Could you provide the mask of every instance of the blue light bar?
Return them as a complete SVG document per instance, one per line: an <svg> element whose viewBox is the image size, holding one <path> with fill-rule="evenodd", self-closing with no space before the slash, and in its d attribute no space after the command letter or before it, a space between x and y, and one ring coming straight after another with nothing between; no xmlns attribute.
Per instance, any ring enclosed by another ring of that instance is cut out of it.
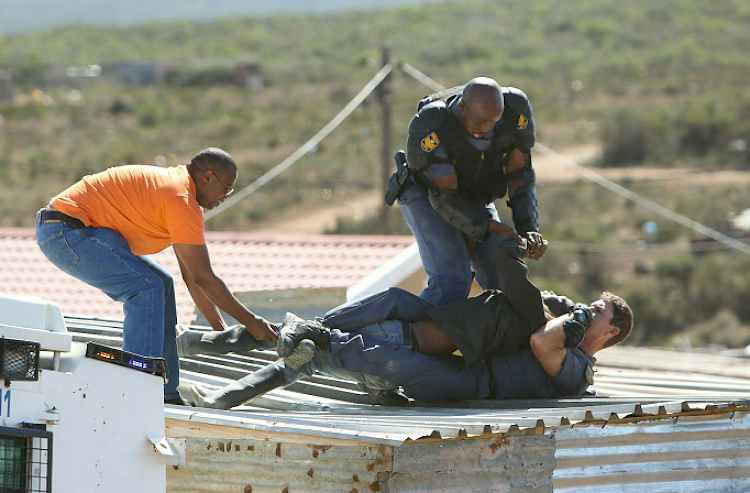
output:
<svg viewBox="0 0 750 493"><path fill-rule="evenodd" d="M144 356L117 348L108 347L94 342L87 342L86 357L122 366L147 373L164 377L167 371L165 358L151 357Z"/></svg>

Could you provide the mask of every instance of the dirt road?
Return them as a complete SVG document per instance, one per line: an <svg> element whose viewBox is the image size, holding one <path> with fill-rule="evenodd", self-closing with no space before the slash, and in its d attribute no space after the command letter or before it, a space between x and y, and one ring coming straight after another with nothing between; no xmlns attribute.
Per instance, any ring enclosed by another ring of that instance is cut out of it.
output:
<svg viewBox="0 0 750 493"><path fill-rule="evenodd" d="M289 208L267 225L252 231L271 234L318 234L335 227L337 218L344 217L355 220L362 220L377 212L382 205L382 192L370 191L344 196L334 196L328 200L322 201L313 210L309 206ZM596 169L596 173L608 179L615 181L627 178L637 181L646 180L682 180L721 183L734 183L750 181L750 172L734 171L703 171L692 169L684 169L641 167ZM579 175L555 159L534 152L532 157L538 183L543 184L572 182L581 179ZM601 151L598 145L583 145L555 151L582 166L586 166L595 161Z"/></svg>

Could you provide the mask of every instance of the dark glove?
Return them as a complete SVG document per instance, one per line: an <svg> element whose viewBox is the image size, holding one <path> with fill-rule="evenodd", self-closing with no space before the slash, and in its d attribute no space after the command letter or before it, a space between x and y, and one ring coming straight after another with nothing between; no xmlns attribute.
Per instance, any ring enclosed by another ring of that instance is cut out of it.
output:
<svg viewBox="0 0 750 493"><path fill-rule="evenodd" d="M560 316L570 312L574 306L573 302L570 298L563 296L558 296L555 292L544 290L546 291L541 291L542 300L543 304L547 307L554 317Z"/></svg>
<svg viewBox="0 0 750 493"><path fill-rule="evenodd" d="M563 329L566 335L565 346L569 348L578 347L582 342L584 338L586 329L590 326L593 320L593 314L588 306L579 303L574 306L571 311L571 318L567 320L563 323Z"/></svg>

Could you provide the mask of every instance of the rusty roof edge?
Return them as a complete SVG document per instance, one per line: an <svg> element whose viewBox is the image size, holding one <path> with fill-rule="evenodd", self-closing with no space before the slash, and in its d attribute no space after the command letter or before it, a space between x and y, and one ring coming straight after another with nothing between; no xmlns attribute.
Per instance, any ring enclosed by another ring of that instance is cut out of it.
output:
<svg viewBox="0 0 750 493"><path fill-rule="evenodd" d="M228 426L278 433L295 434L316 437L325 437L396 446L401 445L407 441L409 437L397 438L364 434L360 431L354 431L349 429L306 426L273 422L269 422L262 419L252 419L248 412L235 412L222 410L174 407L165 407L165 418L224 426Z"/></svg>
<svg viewBox="0 0 750 493"><path fill-rule="evenodd" d="M750 412L750 403L724 403L718 404L702 403L705 407L692 407L697 403L676 401L648 406L635 405L632 413L622 417L615 413L606 418L599 417L590 409L586 410L584 419L571 421L566 417L554 417L548 420L542 419L517 418L513 424L507 422L484 425L482 432L469 434L464 427L457 428L455 434L445 435L435 428L412 428L409 433L397 433L387 434L326 425L315 426L292 422L284 423L273 420L272 413L254 413L204 409L169 407L165 408L165 417L193 422L251 429L257 431L332 438L397 446L409 443L460 440L552 434L560 430L585 427L600 427L630 425L648 422L671 420L676 423L681 417L705 418L726 416L727 420ZM288 418L293 420L295 413L289 413ZM300 417L309 417L308 413L301 413Z"/></svg>

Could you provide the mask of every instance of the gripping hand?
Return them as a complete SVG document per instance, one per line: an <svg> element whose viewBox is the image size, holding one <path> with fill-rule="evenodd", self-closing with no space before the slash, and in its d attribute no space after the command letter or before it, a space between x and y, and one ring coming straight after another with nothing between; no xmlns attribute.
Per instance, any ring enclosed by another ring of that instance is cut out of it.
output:
<svg viewBox="0 0 750 493"><path fill-rule="evenodd" d="M584 338L586 329L590 326L593 320L593 314L588 306L578 303L571 310L571 318L567 320L563 323L563 329L566 335L565 346L569 348L578 347L582 342Z"/></svg>

